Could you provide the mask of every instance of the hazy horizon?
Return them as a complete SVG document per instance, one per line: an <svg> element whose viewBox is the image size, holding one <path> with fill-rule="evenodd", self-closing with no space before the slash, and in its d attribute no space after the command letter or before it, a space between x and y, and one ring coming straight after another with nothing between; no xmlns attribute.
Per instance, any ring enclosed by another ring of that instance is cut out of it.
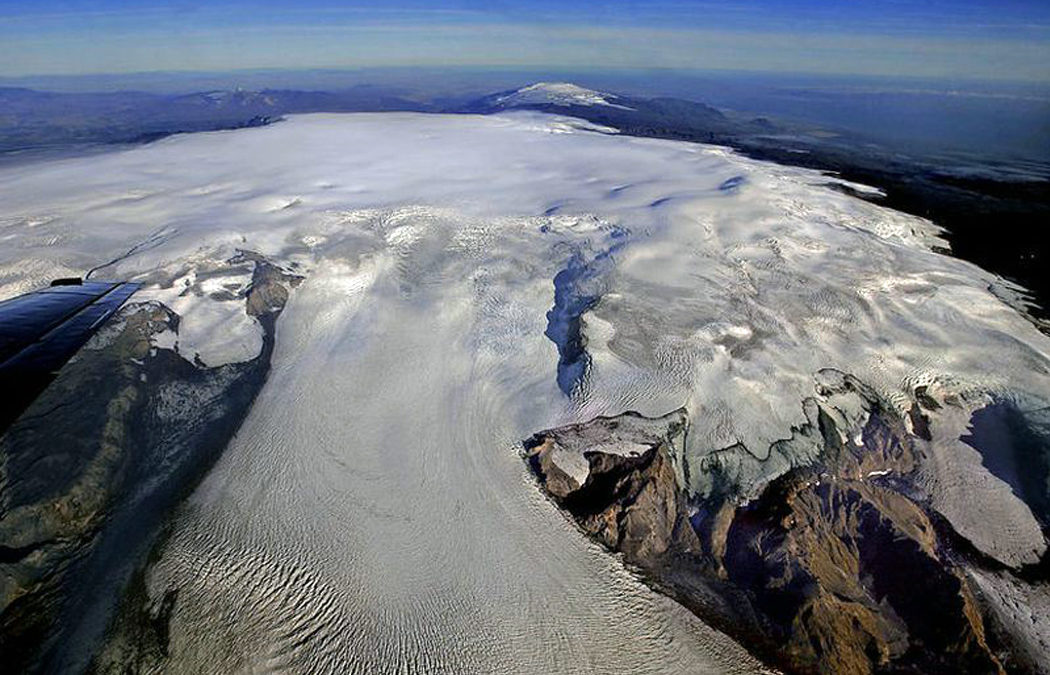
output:
<svg viewBox="0 0 1050 675"><path fill-rule="evenodd" d="M687 69L461 67L400 67L345 69L253 69L219 72L150 72L113 74L0 77L0 86L69 93L142 92L173 95L232 89L261 90L341 91L363 86L422 101L467 99L540 81L570 81L580 85L621 94L649 97L667 96L697 101L742 114L767 117L833 131L851 132L852 136L922 153L949 151L975 153L987 159L1015 157L1041 161L1050 151L1050 84L956 78L952 79Z"/></svg>
<svg viewBox="0 0 1050 675"><path fill-rule="evenodd" d="M203 4L163 2L143 6L122 0L82 1L7 3L0 10L0 76L124 73L151 71L222 71L270 68L310 69L409 66L692 68L765 72L952 78L956 77L1050 83L1050 5L1029 0L1012 0L991 4L974 0L911 3L892 1L827 5L816 0L712 2L597 2L579 6L545 0L479 3L471 0L405 1L396 6L370 0L349 4L318 0L298 4L279 0Z"/></svg>

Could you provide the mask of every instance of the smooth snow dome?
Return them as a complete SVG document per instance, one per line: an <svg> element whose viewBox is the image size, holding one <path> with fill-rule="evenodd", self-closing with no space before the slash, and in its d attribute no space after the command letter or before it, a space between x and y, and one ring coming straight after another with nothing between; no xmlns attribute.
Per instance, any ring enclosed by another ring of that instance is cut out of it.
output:
<svg viewBox="0 0 1050 675"><path fill-rule="evenodd" d="M805 421L802 400L813 396L818 371L829 367L853 374L904 409L917 385L974 409L997 397L1033 407L1048 404L1050 341L992 291L1003 282L970 264L932 251L938 232L930 223L847 196L819 173L745 159L719 147L616 136L563 117L517 113L487 117L404 114L305 115L262 128L178 136L131 150L1 170L0 298L137 250L95 276L146 280L143 298L170 302L182 316L178 352L211 365L249 357L258 344L253 323L222 293L183 294L181 287L236 288L247 279L221 276L222 264L240 248L257 251L305 276L279 319L272 374L232 445L180 512L148 584L180 591L170 625L172 666L185 672L308 665L320 671L401 672L744 672L758 667L740 647L649 589L570 525L540 494L520 458L520 441L540 429L631 409L654 416L686 405L691 418L687 455L692 465L714 450L742 443L757 460L738 477L745 492L785 467L765 460L771 444ZM929 481L935 505L979 548L1013 565L1031 561L1046 547L1031 511L961 441L968 415L931 415L937 473ZM578 326L590 364L567 394L559 379L559 347L546 335L557 278L583 313ZM705 490L703 472L693 472L690 490Z"/></svg>
<svg viewBox="0 0 1050 675"><path fill-rule="evenodd" d="M497 102L508 107L534 105L551 104L563 106L580 105L585 106L600 105L621 108L627 107L608 101L617 97L569 83L553 83L541 82L523 87L510 94L497 98Z"/></svg>

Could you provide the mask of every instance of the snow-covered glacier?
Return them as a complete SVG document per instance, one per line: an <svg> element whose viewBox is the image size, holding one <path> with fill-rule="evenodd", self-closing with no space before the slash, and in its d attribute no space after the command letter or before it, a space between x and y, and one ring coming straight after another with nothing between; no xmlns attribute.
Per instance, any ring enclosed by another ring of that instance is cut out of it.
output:
<svg viewBox="0 0 1050 675"><path fill-rule="evenodd" d="M176 589L165 660L172 669L202 672L306 665L321 672L752 672L760 667L738 644L651 589L562 518L538 490L519 457L521 440L542 429L631 410L654 417L684 406L690 421L679 480L691 495L714 490L704 466L734 448L719 473L744 500L786 469L810 461L817 448L793 437L808 421L806 403L826 384L827 372L849 373L907 416L917 400L954 401L926 412L929 434L919 480L933 508L980 552L1008 567L1036 564L1047 550L1040 515L968 435L972 414L997 402L1030 412L1050 405L1050 339L1016 309L1011 285L965 261L936 252L946 245L934 224L852 197L836 177L752 160L720 147L629 137L573 119L533 113L448 116L386 113L295 116L268 127L177 136L134 149L0 169L0 298L104 264L93 276L143 281L137 301L162 303L179 315L178 331L157 335L154 343L207 367L250 360L261 349L263 334L236 294L252 281L250 270L225 262L251 250L300 277L277 324L272 371L239 431L216 465L177 512L144 582L154 598ZM832 401L848 433L862 428L866 411L843 400ZM989 576L987 593L1013 593Z"/></svg>

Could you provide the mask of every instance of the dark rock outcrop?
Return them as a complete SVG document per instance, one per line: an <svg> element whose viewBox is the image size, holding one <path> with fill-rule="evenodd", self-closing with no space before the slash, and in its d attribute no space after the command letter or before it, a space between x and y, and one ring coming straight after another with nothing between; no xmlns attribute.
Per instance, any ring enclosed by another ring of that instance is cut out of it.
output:
<svg viewBox="0 0 1050 675"><path fill-rule="evenodd" d="M573 426L536 436L528 444L530 461L543 481L548 492L560 505L572 514L584 529L611 549L623 552L630 561L639 563L653 561L670 551L699 551L699 542L690 524L686 506L678 487L670 453L666 446L685 424L684 412L672 413L677 419L669 422L669 434L639 451L632 448L623 454L589 450L582 452L588 466L587 480L581 485L559 467L552 455L565 434L593 433L593 427ZM636 415L632 420L600 418L590 424L600 426L610 436L622 429L621 422L648 422Z"/></svg>
<svg viewBox="0 0 1050 675"><path fill-rule="evenodd" d="M171 349L154 346L156 335L179 331L180 316L154 301L128 305L76 356L0 440L0 646L5 672L83 670L125 584L141 563L169 511L217 459L238 428L266 378L274 345L275 322L288 297L288 289L301 280L256 254L244 253L228 264L255 264L251 286L242 293L246 312L258 320L263 330L262 350L251 360L212 367L190 362Z"/></svg>
<svg viewBox="0 0 1050 675"><path fill-rule="evenodd" d="M945 672L998 673L1004 669L987 636L981 609L962 569L952 560L942 534L921 502L882 472L905 474L916 465L905 421L874 405L859 444L841 439L829 415L819 417L825 446L820 465L792 469L767 484L757 498L742 504L725 492L694 500L680 487L686 418L683 410L653 420L631 413L542 432L525 442L527 460L547 493L589 535L622 556L656 587L668 593L708 621L745 642L770 663L793 673ZM630 444L623 439L623 425L631 427ZM586 459L586 476L577 459Z"/></svg>

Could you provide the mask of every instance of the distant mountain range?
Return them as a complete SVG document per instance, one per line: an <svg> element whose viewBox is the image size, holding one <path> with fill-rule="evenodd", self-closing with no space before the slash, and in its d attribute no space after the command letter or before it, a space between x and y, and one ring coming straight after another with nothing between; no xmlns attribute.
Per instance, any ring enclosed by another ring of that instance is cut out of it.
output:
<svg viewBox="0 0 1050 675"><path fill-rule="evenodd" d="M725 135L749 135L781 131L768 120L735 121L713 107L687 100L668 98L644 99L599 92L567 83L539 83L514 90L499 92L478 99L419 101L380 87L360 86L341 91L247 90L226 90L177 95L166 95L137 92L97 93L50 93L21 88L0 88L0 152L66 146L73 144L143 142L174 133L237 128L271 122L286 114L317 112L362 112L401 111L486 114L515 109L535 110L583 117L618 128L625 133L683 133L713 141Z"/></svg>
<svg viewBox="0 0 1050 675"><path fill-rule="evenodd" d="M753 157L835 173L848 180L880 188L885 196L865 192L857 196L930 219L949 230L954 253L1032 289L1043 308L1050 304L1050 250L1043 244L1045 223L1050 221L1050 163L1024 162L1010 163L952 156L908 156L847 133L719 110L703 103L677 98L643 98L593 90L563 82L541 82L481 96L425 100L395 88L366 85L335 91L265 90L224 90L175 95L134 92L100 93L50 93L21 88L0 88L0 159L26 151L59 150L79 146L148 142L176 133L249 127L273 123L286 114L317 112L368 112L399 111L490 114L514 110L529 110L572 116L617 129L622 134L725 145Z"/></svg>
<svg viewBox="0 0 1050 675"><path fill-rule="evenodd" d="M314 112L407 111L421 111L429 108L409 99L396 96L379 87L360 86L338 92L279 90L250 91L242 90L215 91L178 95L166 95L136 92L96 93L52 93L19 88L0 88L0 152L99 143L131 143L149 141L175 133L237 128L268 123L285 114Z"/></svg>

